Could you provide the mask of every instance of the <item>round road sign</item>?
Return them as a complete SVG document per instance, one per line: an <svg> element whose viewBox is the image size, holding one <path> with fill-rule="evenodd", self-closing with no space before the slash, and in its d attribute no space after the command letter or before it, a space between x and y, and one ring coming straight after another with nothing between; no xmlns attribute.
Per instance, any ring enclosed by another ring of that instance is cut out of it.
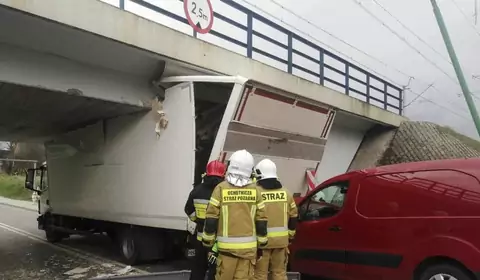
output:
<svg viewBox="0 0 480 280"><path fill-rule="evenodd" d="M186 17L189 23L195 31L199 33L204 34L208 33L211 29L213 25L214 15L213 9L210 0L184 0L184 9Z"/></svg>

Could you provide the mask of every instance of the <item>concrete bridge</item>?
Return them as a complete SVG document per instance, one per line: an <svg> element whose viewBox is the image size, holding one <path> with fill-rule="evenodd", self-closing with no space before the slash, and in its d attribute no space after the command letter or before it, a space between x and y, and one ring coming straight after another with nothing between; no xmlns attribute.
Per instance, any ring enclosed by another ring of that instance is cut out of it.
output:
<svg viewBox="0 0 480 280"><path fill-rule="evenodd" d="M402 121L402 93L399 87L336 55L333 50L326 50L289 30L232 1L218 0L219 6L229 7L230 12L244 15L245 21L235 21L224 10L215 12L216 23L208 36L192 32L184 16L141 0L123 1L110 1L113 5L95 0L0 0L0 140L44 141L55 135L71 131L101 120L136 112L149 111L160 78L182 75L241 76L328 106L336 111L317 176L322 179L347 171L366 132L374 126L398 127ZM134 6L163 19L164 25L135 14ZM272 38L260 31L263 24L284 35L285 41ZM223 28L227 24L245 32L243 39L233 38ZM265 49L266 44L273 44L279 51ZM221 42L228 42L232 47L226 47ZM264 40L264 46L257 42Z"/></svg>

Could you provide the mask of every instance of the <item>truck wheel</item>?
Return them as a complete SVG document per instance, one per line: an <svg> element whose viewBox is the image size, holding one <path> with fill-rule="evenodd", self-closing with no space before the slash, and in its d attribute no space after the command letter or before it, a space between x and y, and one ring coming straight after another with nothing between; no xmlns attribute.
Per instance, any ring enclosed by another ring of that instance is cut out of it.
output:
<svg viewBox="0 0 480 280"><path fill-rule="evenodd" d="M437 265L433 265L425 269L425 270L421 275L420 280L473 280L473 278L463 269L459 267L453 265L447 264L441 264Z"/></svg>
<svg viewBox="0 0 480 280"><path fill-rule="evenodd" d="M138 242L136 240L132 229L128 228L120 231L118 235L118 244L120 248L120 252L124 263L128 265L132 265L137 264L139 260L140 250Z"/></svg>
<svg viewBox="0 0 480 280"><path fill-rule="evenodd" d="M47 241L51 243L55 243L60 242L63 238L63 234L60 232L56 231L52 229L48 229L48 227L45 231Z"/></svg>

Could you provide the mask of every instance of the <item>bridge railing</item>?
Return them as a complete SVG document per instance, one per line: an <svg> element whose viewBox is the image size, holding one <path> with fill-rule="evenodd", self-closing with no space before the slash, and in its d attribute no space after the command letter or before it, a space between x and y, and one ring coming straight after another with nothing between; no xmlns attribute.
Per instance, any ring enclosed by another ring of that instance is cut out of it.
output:
<svg viewBox="0 0 480 280"><path fill-rule="evenodd" d="M270 61L270 65L309 80L320 84L384 109L401 115L403 102L402 91L399 87L360 67L323 48L307 39L261 15L232 0L216 0L227 5L237 13L243 14L247 22L235 21L234 17L214 12L215 19L213 29L208 33L229 44L236 46L235 51L247 56L265 63L265 58ZM173 12L144 0L119 0L118 7L124 10L127 1L156 12L158 15L162 15L187 26L188 22L183 14ZM246 38L239 39L227 34L230 32L220 32L221 28L217 28L218 21L245 32ZM266 26L283 36L275 36L260 31ZM262 49L260 41L274 47L275 51ZM197 38L197 34L192 28L192 35ZM280 40L279 37L286 38L286 40ZM272 61L277 63L272 65Z"/></svg>

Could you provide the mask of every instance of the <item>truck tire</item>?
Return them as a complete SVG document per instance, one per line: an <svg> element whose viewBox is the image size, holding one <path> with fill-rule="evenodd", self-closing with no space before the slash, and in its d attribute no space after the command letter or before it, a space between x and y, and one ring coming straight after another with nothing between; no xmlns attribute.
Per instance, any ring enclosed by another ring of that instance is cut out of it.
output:
<svg viewBox="0 0 480 280"><path fill-rule="evenodd" d="M133 265L137 264L140 260L139 255L140 257L140 247L133 231L131 228L126 228L124 229L120 229L117 235L117 241L122 259L123 262L128 265Z"/></svg>
<svg viewBox="0 0 480 280"><path fill-rule="evenodd" d="M439 279L450 280L474 280L469 274L468 272L461 268L457 266L449 264L436 264L438 265L433 265L426 268L422 274L419 280L435 280Z"/></svg>
<svg viewBox="0 0 480 280"><path fill-rule="evenodd" d="M60 242L63 238L64 235L62 233L49 228L48 227L45 231L47 241L51 243L55 243Z"/></svg>

